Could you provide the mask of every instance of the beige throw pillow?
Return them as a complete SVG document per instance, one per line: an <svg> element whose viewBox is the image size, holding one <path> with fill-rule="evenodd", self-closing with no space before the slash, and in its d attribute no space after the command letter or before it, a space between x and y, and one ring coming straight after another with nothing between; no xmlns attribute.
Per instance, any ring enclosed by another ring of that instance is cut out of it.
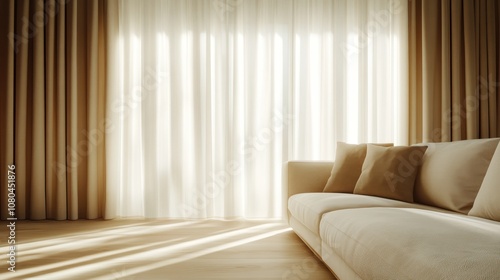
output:
<svg viewBox="0 0 500 280"><path fill-rule="evenodd" d="M413 202L413 193L416 175L418 173L422 158L427 148L426 146L412 146L384 147L368 145L367 155L362 168L362 173L355 187L354 192L356 194L370 195L408 202Z"/></svg>
<svg viewBox="0 0 500 280"><path fill-rule="evenodd" d="M367 150L367 144L349 144L342 142L337 142L336 155L334 165L332 169L331 174L323 191L325 192L329 192L352 193L360 175ZM374 145L387 146L391 146L394 144L376 144Z"/></svg>
<svg viewBox="0 0 500 280"><path fill-rule="evenodd" d="M480 217L500 222L500 144L499 144L494 154L486 174L471 210L468 214L474 216Z"/></svg>
<svg viewBox="0 0 500 280"><path fill-rule="evenodd" d="M415 187L415 202L450 210L466 214L471 210L474 201L485 175L500 138L492 139L467 140L443 143L428 143L428 148L422 162L421 170L417 179Z"/></svg>

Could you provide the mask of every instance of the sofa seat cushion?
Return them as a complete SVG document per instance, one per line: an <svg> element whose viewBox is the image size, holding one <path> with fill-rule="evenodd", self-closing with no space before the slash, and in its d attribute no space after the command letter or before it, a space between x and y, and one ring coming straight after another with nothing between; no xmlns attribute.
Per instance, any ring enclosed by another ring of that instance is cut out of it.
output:
<svg viewBox="0 0 500 280"><path fill-rule="evenodd" d="M433 207L394 200L372 196L341 193L303 193L294 195L289 198L288 208L292 216L294 217L310 230L314 233L319 234L319 226L322 215L332 211L346 209L368 207L404 207L402 208L412 207L428 209L433 209Z"/></svg>
<svg viewBox="0 0 500 280"><path fill-rule="evenodd" d="M324 246L328 246L337 254L363 279L496 279L500 274L500 223L450 212L438 212L421 209L399 208L361 208L335 211L325 214L321 220L320 233Z"/></svg>

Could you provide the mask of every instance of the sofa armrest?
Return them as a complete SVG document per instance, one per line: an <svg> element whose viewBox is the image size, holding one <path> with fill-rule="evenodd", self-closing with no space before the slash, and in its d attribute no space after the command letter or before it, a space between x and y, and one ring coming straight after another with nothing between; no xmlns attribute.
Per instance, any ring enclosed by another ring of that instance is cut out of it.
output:
<svg viewBox="0 0 500 280"><path fill-rule="evenodd" d="M334 162L322 161L289 161L284 164L283 171L283 189L282 191L283 195L282 204L283 208L282 213L287 213L287 215L283 215L283 219L289 219L290 215L288 208L288 200L292 195L309 192L322 192L330 176Z"/></svg>
<svg viewBox="0 0 500 280"><path fill-rule="evenodd" d="M285 198L288 200L288 198L295 194L309 192L322 192L330 176L333 165L333 162L321 161L290 161L285 163L284 170L284 178L283 178Z"/></svg>

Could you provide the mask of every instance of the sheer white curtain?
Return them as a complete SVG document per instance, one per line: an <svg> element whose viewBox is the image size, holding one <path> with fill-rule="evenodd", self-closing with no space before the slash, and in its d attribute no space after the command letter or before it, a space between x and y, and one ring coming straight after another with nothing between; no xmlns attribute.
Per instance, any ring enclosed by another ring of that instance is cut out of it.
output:
<svg viewBox="0 0 500 280"><path fill-rule="evenodd" d="M405 142L406 102L407 90L406 57L406 3L397 1L338 1L240 0L189 1L166 0L162 1L119 1L118 35L114 42L116 50L112 63L114 69L108 89L107 186L107 218L118 216L172 217L179 218L278 218L282 216L281 185L282 162L292 159L334 159L335 141L364 142Z"/></svg>

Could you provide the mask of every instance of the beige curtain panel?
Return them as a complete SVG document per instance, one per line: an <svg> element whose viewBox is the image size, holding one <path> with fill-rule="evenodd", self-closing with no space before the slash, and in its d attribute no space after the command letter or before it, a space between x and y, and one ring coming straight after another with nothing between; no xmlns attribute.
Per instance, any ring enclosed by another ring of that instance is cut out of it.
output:
<svg viewBox="0 0 500 280"><path fill-rule="evenodd" d="M500 137L500 123L499 119L500 101L499 95L500 89L500 2L496 0L411 0L409 7L409 46L410 113L410 143L451 141L456 140L496 137Z"/></svg>
<svg viewBox="0 0 500 280"><path fill-rule="evenodd" d="M11 1L0 1L0 34L9 34L0 41L0 115L1 153L0 157L1 219L7 218L7 165L16 164L16 216L21 219L54 219L58 220L86 218L91 219L101 217L105 197L105 153L104 149L106 124L105 119L105 4L101 1Z"/></svg>

